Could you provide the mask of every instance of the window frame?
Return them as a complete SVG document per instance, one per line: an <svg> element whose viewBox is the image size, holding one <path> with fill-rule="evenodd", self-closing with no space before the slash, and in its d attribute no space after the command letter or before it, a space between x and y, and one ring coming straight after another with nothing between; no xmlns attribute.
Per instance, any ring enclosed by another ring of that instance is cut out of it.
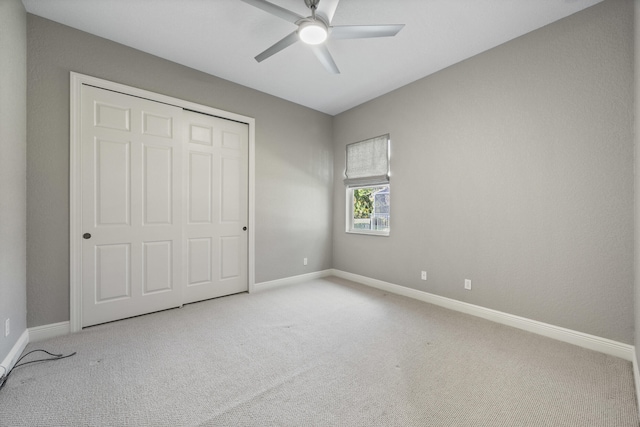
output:
<svg viewBox="0 0 640 427"><path fill-rule="evenodd" d="M391 227L390 214L389 212L389 223L388 230L384 230L358 229L354 228L354 221L353 197L354 190L361 188L382 187L387 187L389 191L389 197L391 192L391 184L388 182L373 182L370 184L346 185L346 210L345 232L349 234L353 234L370 235L388 237L390 234Z"/></svg>

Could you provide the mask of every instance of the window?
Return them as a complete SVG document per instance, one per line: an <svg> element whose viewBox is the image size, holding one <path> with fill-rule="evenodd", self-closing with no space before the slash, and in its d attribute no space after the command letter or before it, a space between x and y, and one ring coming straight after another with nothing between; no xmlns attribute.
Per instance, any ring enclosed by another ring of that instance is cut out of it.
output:
<svg viewBox="0 0 640 427"><path fill-rule="evenodd" d="M374 234L388 235L390 230L389 223L390 199L389 184L369 187L348 187L347 192L348 196L347 201L350 209L349 216L348 232Z"/></svg>
<svg viewBox="0 0 640 427"><path fill-rule="evenodd" d="M347 210L346 231L350 233L359 233L389 236L390 228L390 195L389 172L389 157L390 143L389 134L347 145L346 150L346 163L345 180L347 199Z"/></svg>

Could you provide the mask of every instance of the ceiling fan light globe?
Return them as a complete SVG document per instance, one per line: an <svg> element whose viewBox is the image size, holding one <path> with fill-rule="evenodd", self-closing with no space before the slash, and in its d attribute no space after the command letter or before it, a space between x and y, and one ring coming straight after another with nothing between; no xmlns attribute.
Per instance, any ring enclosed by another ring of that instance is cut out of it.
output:
<svg viewBox="0 0 640 427"><path fill-rule="evenodd" d="M319 23L315 22L310 23L301 25L298 31L298 35L301 41L307 44L313 45L317 45L323 43L327 39L328 33L326 28Z"/></svg>

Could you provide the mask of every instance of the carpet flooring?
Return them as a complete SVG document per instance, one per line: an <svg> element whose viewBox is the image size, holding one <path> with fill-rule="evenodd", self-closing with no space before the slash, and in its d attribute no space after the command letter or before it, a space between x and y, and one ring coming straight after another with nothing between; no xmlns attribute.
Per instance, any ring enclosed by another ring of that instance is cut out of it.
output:
<svg viewBox="0 0 640 427"><path fill-rule="evenodd" d="M15 369L0 395L0 426L512 426L573 426L622 427L639 425L631 363L620 359L340 279L328 278L251 294L242 294L191 304L184 307L88 328L79 333L27 345L27 351L40 348L57 353L78 353L64 360L31 364Z"/></svg>

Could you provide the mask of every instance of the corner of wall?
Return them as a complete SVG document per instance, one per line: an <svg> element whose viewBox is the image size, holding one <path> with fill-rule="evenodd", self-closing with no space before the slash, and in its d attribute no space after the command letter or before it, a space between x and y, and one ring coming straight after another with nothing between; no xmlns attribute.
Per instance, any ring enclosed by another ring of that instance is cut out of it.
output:
<svg viewBox="0 0 640 427"><path fill-rule="evenodd" d="M2 199L0 206L0 282L0 360L9 365L14 362L17 351L22 351L28 339L28 332L26 326L26 90L27 55L26 44L27 37L26 10L20 0L0 1L0 27L2 31L0 38L0 86L3 90L0 100L0 149L3 153L0 157L0 192ZM5 324L10 319L10 332L6 335Z"/></svg>
<svg viewBox="0 0 640 427"><path fill-rule="evenodd" d="M640 0L635 0L634 3L634 259L634 342L636 350L634 354L633 364L636 389L636 398L640 408L640 374L638 368L639 363L637 347L640 342L640 262L638 262L638 253L640 246L640 176L638 169L640 166L640 133L638 130L640 126L640 105L638 104L640 99Z"/></svg>

